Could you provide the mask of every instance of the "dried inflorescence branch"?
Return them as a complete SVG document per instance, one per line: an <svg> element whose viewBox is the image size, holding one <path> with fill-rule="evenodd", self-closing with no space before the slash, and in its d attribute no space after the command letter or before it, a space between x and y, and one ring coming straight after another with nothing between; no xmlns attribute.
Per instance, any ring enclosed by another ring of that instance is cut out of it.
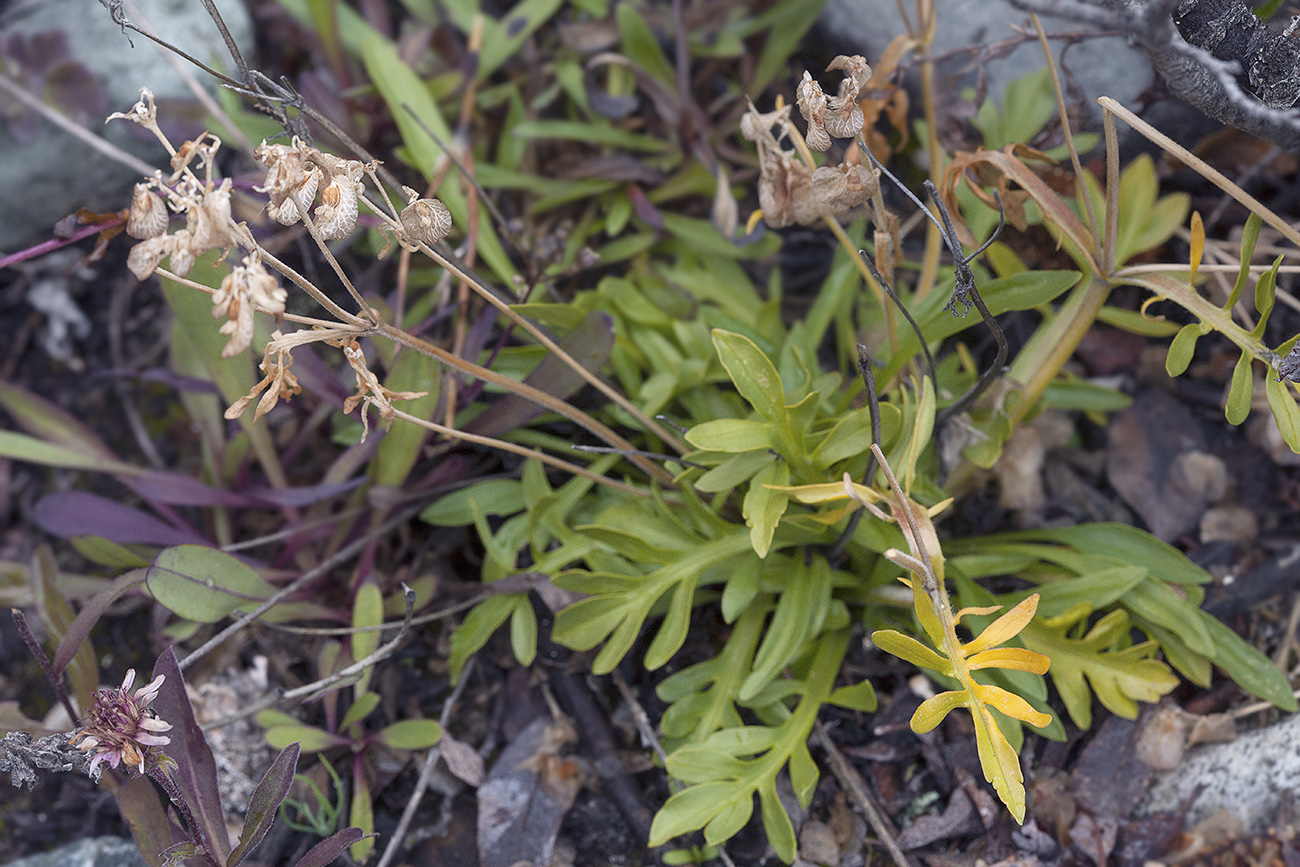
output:
<svg viewBox="0 0 1300 867"><path fill-rule="evenodd" d="M264 349L264 358L259 367L266 376L253 387L247 395L239 399L225 411L224 417L229 420L238 419L252 400L262 393L255 412L254 421L269 412L282 399L286 400L302 391L294 374L290 371L293 361L291 346L280 331L276 330ZM315 332L304 332L309 336Z"/></svg>

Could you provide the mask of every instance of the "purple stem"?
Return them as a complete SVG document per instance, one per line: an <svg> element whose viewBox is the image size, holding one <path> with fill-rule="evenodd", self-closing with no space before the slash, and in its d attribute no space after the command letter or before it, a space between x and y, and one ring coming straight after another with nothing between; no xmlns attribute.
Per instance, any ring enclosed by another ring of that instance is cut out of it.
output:
<svg viewBox="0 0 1300 867"><path fill-rule="evenodd" d="M31 631L22 612L16 608L11 608L11 614L17 628L25 644L42 669L55 691L56 695L67 711L74 724L78 724L79 716L70 700L60 678L55 672L51 662L45 653L39 642Z"/></svg>

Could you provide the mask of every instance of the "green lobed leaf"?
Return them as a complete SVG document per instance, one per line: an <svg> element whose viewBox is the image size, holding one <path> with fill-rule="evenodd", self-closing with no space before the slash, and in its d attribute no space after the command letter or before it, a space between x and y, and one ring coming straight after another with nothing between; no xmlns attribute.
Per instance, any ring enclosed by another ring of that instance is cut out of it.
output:
<svg viewBox="0 0 1300 867"><path fill-rule="evenodd" d="M380 626L383 622L383 597L373 573L359 585L353 602L352 619L352 628ZM349 637L352 657L353 661L359 661L367 657L375 651L379 644L381 636L380 631L353 632ZM365 693L373 668L367 668L360 673L356 686L357 694Z"/></svg>
<svg viewBox="0 0 1300 867"><path fill-rule="evenodd" d="M367 835L373 835L374 829L373 799L370 788L370 782L366 775L365 768L360 762L354 762L352 801L350 812L350 825L360 829ZM368 836L349 846L349 854L355 862L362 864L366 862L374 846L374 836Z"/></svg>
<svg viewBox="0 0 1300 867"><path fill-rule="evenodd" d="M338 724L338 730L345 731L354 724L359 722L369 715L378 705L380 700L379 694L372 691L361 691Z"/></svg>
<svg viewBox="0 0 1300 867"><path fill-rule="evenodd" d="M315 727L302 724L272 726L266 730L265 737L268 744L276 749L284 749L295 743L299 744L301 751L305 753L313 753L350 744L350 740Z"/></svg>
<svg viewBox="0 0 1300 867"><path fill-rule="evenodd" d="M777 442L771 422L745 419L719 419L694 426L685 435L686 442L699 449L731 453L739 453L762 449L776 448Z"/></svg>
<svg viewBox="0 0 1300 867"><path fill-rule="evenodd" d="M763 418L772 423L781 437L789 438L790 430L783 385L775 367L769 357L750 339L742 335L715 328L712 333L714 346L721 362L739 392Z"/></svg>
<svg viewBox="0 0 1300 867"><path fill-rule="evenodd" d="M1270 702L1286 712L1296 712L1297 700L1285 674L1266 656L1209 613L1196 608L1196 615L1210 635L1215 647L1214 662L1226 672L1241 686L1253 695Z"/></svg>
<svg viewBox="0 0 1300 867"><path fill-rule="evenodd" d="M787 492L771 488L766 485L789 486L790 472L788 463L778 460L761 469L753 476L743 501L742 510L746 523L750 528L750 539L754 550L760 558L765 558L769 551L777 525L787 509L790 497Z"/></svg>
<svg viewBox="0 0 1300 867"><path fill-rule="evenodd" d="M470 657L485 645L495 631L511 617L516 607L522 604L529 605L526 593L493 595L476 605L454 631L451 638L449 664L452 681L456 683Z"/></svg>
<svg viewBox="0 0 1300 867"><path fill-rule="evenodd" d="M1240 265L1238 275L1228 299L1223 307L1224 311L1231 311L1241 297L1249 277L1251 260L1262 226L1262 218L1252 211L1249 215L1243 230L1239 257Z"/></svg>

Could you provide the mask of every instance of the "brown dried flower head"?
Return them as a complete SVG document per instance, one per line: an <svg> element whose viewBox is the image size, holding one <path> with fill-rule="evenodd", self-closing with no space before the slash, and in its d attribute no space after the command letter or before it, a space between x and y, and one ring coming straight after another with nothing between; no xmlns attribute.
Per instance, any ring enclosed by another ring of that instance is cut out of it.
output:
<svg viewBox="0 0 1300 867"><path fill-rule="evenodd" d="M808 124L806 141L810 149L821 152L828 150L831 144L831 139L825 127L825 117L827 105L827 99L819 84L813 80L809 72L805 71L796 92L798 108Z"/></svg>
<svg viewBox="0 0 1300 867"><path fill-rule="evenodd" d="M231 190L231 180L227 178L216 189L209 189L192 199L187 210L187 228L191 234L190 251L196 256L209 250L219 248L227 251L234 245L230 230L232 223L230 194Z"/></svg>
<svg viewBox="0 0 1300 867"><path fill-rule="evenodd" d="M189 249L190 236L188 230L182 230L172 235L161 235L146 239L135 245L128 255L127 266L139 280L145 280L158 268L164 258L169 258L170 271L182 276L188 273L193 264L194 258Z"/></svg>
<svg viewBox="0 0 1300 867"><path fill-rule="evenodd" d="M269 145L264 141L254 152L255 159L267 167L268 171L264 185L253 189L270 194L268 214L283 225L291 225L300 219L301 214L294 199L300 199L306 203L314 200L320 180L320 169L308 160L305 154L307 148L296 136L291 145Z"/></svg>
<svg viewBox="0 0 1300 867"><path fill-rule="evenodd" d="M315 209L314 215L320 235L326 239L338 239L346 237L355 227L358 214L358 199L363 190L361 178L365 168L361 161L347 161L341 170L333 172L321 195L322 204Z"/></svg>
<svg viewBox="0 0 1300 867"><path fill-rule="evenodd" d="M357 340L352 339L341 345L346 359L356 376L357 393L348 397L345 401L343 409L345 414L350 414L360 403L362 407L361 416L363 424L362 443L368 435L368 407L372 404L378 408L382 419L386 422L391 422L395 416L395 409L392 405L393 400L410 400L425 396L429 392L399 392L388 389L379 382L376 376L367 366L363 352Z"/></svg>
<svg viewBox="0 0 1300 867"><path fill-rule="evenodd" d="M263 379L253 387L247 395L239 399L225 411L224 417L229 420L238 419L252 400L264 391L255 411L254 421L269 412L282 399L286 400L301 392L301 387L290 369L293 363L293 358L280 331L276 329L264 350L264 358L259 366L265 375Z"/></svg>
<svg viewBox="0 0 1300 867"><path fill-rule="evenodd" d="M254 188L269 195L268 215L282 224L290 225L300 220L320 189L321 203L313 213L320 235L326 239L338 239L346 236L355 228L360 195L363 191L362 176L374 168L356 160L349 160L325 153L304 143L295 136L290 145L269 145L264 141L254 152L255 158L268 168L265 184Z"/></svg>
<svg viewBox="0 0 1300 867"><path fill-rule="evenodd" d="M162 135L157 126L156 115L156 108L152 92L147 88L141 88L141 97L127 113L114 112L106 119L106 123L116 119L121 119L136 123L153 131L157 135Z"/></svg>
<svg viewBox="0 0 1300 867"><path fill-rule="evenodd" d="M254 313L259 308L278 317L284 313L287 293L279 284L275 276L267 271L255 253L247 257L224 278L213 298L212 314L214 318L227 318L218 331L231 337L222 351L222 357L229 358L247 349L251 343L254 330Z"/></svg>
<svg viewBox="0 0 1300 867"><path fill-rule="evenodd" d="M409 203L400 214L400 221L406 241L410 243L422 243L430 246L446 237L451 231L453 224L451 214L444 204L437 199L419 197L417 192L409 188L403 188L408 196Z"/></svg>
<svg viewBox="0 0 1300 867"><path fill-rule="evenodd" d="M828 71L845 71L836 96L828 97L806 71L797 91L799 109L808 122L807 143L814 150L823 151L829 148L831 138L855 138L862 130L864 115L857 101L859 93L871 77L871 70L863 57L839 55L827 66Z"/></svg>
<svg viewBox="0 0 1300 867"><path fill-rule="evenodd" d="M170 216L164 200L152 192L153 186L148 183L137 183L134 188L131 204L126 224L126 233L137 239L147 239L157 237L166 231Z"/></svg>
<svg viewBox="0 0 1300 867"><path fill-rule="evenodd" d="M79 742L80 750L93 752L88 769L91 776L97 779L100 765L106 763L113 769L122 764L142 772L147 761L156 758L156 747L168 745L170 738L159 733L172 729L171 724L159 719L149 707L165 679L162 674L133 694L129 692L135 680L135 669L129 669L119 689L102 689L96 692L90 712L90 722L72 737L71 742Z"/></svg>

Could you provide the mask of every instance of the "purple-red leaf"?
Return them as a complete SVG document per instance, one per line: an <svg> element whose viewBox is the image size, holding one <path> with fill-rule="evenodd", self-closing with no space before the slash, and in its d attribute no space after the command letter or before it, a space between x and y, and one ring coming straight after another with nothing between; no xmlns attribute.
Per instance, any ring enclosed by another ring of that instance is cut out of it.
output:
<svg viewBox="0 0 1300 867"><path fill-rule="evenodd" d="M168 734L172 743L164 751L176 760L177 767L173 774L173 779L188 803L209 851L222 863L230 855L230 845L217 784L216 765L212 751L195 717L185 689L184 679L176 659L174 648L168 646L157 659L153 671L153 676L166 675L153 705L160 718L173 725Z"/></svg>
<svg viewBox="0 0 1300 867"><path fill-rule="evenodd" d="M114 791L120 814L127 823L145 861L152 867L159 867L163 861L161 853L173 844L172 827L153 783L146 776L128 776Z"/></svg>
<svg viewBox="0 0 1300 867"><path fill-rule="evenodd" d="M244 492L249 498L260 504L276 507L305 507L349 491L365 481L364 477L359 477L345 483L325 483L309 486L274 489L249 489Z"/></svg>
<svg viewBox="0 0 1300 867"><path fill-rule="evenodd" d="M159 502L175 505L206 506L251 506L256 503L247 496L212 487L196 479L179 474L160 471L149 471L138 476L132 485L143 497Z"/></svg>
<svg viewBox="0 0 1300 867"><path fill-rule="evenodd" d="M349 827L327 838L310 849L297 863L294 867L326 867L347 848L367 836L360 828Z"/></svg>
<svg viewBox="0 0 1300 867"><path fill-rule="evenodd" d="M256 788L251 797L240 842L227 861L227 867L236 867L260 842L273 824L278 809L291 788L299 754L299 745L291 744L280 752Z"/></svg>
<svg viewBox="0 0 1300 867"><path fill-rule="evenodd" d="M80 491L65 491L46 495L33 508L33 518L44 531L61 538L83 535L99 535L121 544L139 543L169 546L190 543L203 544L207 541L192 531L180 529L140 510L91 493Z"/></svg>

